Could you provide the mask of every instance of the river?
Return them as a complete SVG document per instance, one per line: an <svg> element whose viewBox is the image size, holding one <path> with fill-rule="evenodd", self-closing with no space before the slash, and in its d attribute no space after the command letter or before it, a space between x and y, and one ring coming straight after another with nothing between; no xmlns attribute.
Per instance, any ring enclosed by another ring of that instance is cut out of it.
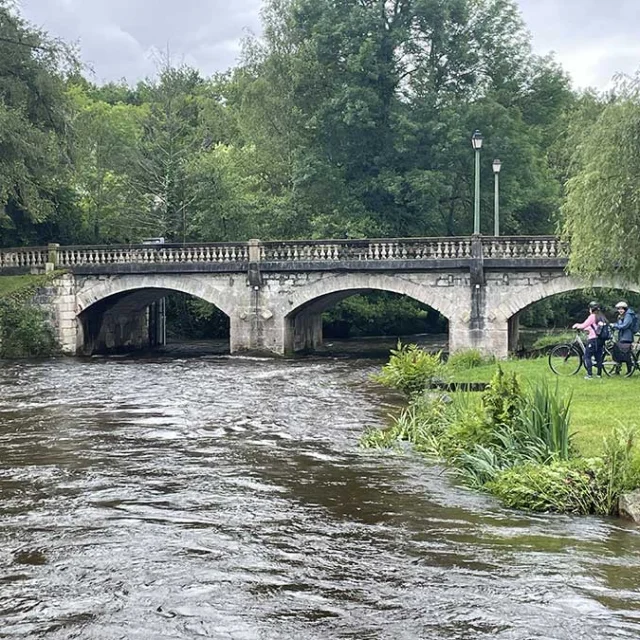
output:
<svg viewBox="0 0 640 640"><path fill-rule="evenodd" d="M212 638L245 640L314 639L603 639L640 637L640 529L621 520L521 514L501 508L494 500L457 486L441 468L426 465L408 452L383 453L360 450L358 440L365 427L382 425L393 400L367 380L377 363L368 360L322 358L275 360L211 356L70 360L0 364L0 637L95 640Z"/></svg>

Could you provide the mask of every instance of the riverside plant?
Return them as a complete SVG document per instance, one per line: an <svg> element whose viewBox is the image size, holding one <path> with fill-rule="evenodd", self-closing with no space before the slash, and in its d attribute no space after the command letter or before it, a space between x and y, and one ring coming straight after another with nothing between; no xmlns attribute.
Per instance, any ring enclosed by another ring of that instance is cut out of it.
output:
<svg viewBox="0 0 640 640"><path fill-rule="evenodd" d="M622 493L640 485L640 461L636 455L634 431L618 428L604 443L603 457L587 459L579 457L572 444L571 423L571 396L561 395L557 386L539 380L523 386L516 375L506 375L498 365L489 387L480 395L469 392L458 392L449 396L441 394L413 393L408 407L393 419L388 429L367 432L361 440L364 447L391 448L401 441L409 443L415 451L443 462L457 473L467 485L493 493L508 507L537 511L606 515L617 513L619 497Z"/></svg>
<svg viewBox="0 0 640 640"><path fill-rule="evenodd" d="M379 373L372 376L373 380L385 386L402 391L406 395L411 398L416 396L436 383L442 380L444 372L441 357L441 353L433 354L426 351L414 344L402 344L399 340L396 349L391 350L389 360Z"/></svg>
<svg viewBox="0 0 640 640"><path fill-rule="evenodd" d="M46 321L44 312L27 303L10 299L0 299L0 357L7 358L42 357L47 357L56 353L58 346L52 330Z"/></svg>
<svg viewBox="0 0 640 640"><path fill-rule="evenodd" d="M466 349L454 353L450 355L447 361L447 368L455 372L464 371L495 363L495 356L485 356L477 349Z"/></svg>

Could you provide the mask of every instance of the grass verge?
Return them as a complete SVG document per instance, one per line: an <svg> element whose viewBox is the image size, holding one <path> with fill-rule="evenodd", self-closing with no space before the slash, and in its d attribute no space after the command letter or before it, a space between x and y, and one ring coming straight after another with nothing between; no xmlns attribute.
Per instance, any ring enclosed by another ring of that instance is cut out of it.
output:
<svg viewBox="0 0 640 640"><path fill-rule="evenodd" d="M630 427L640 427L640 405L637 400L640 394L640 376L638 372L631 378L618 377L584 380L584 369L572 377L557 377L549 368L546 357L528 360L511 360L500 363L505 373L515 373L525 381L543 380L552 385L557 385L560 394L572 394L571 413L575 444L581 454L587 457L601 455L604 438L612 433L614 429L621 426ZM453 372L453 382L489 382L495 372L495 365L485 365L472 369Z"/></svg>

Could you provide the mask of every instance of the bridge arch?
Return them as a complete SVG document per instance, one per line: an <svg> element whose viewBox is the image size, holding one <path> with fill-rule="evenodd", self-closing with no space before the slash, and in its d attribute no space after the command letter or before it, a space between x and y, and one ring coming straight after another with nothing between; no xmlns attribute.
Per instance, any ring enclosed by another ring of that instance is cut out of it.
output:
<svg viewBox="0 0 640 640"><path fill-rule="evenodd" d="M394 293L408 297L435 310L449 321L455 310L455 302L448 290L444 293L442 288L437 289L433 283L420 283L406 277L374 273L357 273L353 274L339 274L325 277L294 292L286 301L286 307L283 311L285 326L284 344L286 352L293 352L307 349L312 350L322 344L322 313L340 301L354 295L375 291Z"/></svg>
<svg viewBox="0 0 640 640"><path fill-rule="evenodd" d="M214 305L226 314L231 316L234 306L229 291L229 287L226 283L208 278L190 274L151 274L147 275L130 275L123 277L117 276L109 278L87 278L76 291L76 311L78 315L96 303L119 294L144 290L158 290L184 293L203 300Z"/></svg>
<svg viewBox="0 0 640 640"><path fill-rule="evenodd" d="M600 278L593 281L586 281L582 279L570 276L561 276L548 281L522 288L516 295L512 295L495 309L493 316L500 321L508 321L515 316L535 303L556 295L584 289L617 289L640 293L640 285L627 282L620 279L614 279Z"/></svg>
<svg viewBox="0 0 640 640"><path fill-rule="evenodd" d="M163 337L166 333L161 300L173 293L183 293L210 303L229 316L231 311L229 295L225 295L224 283L214 282L192 275L157 274L153 275L100 278L89 278L82 282L76 293L77 341L77 351L87 354L141 348L165 343Z"/></svg>

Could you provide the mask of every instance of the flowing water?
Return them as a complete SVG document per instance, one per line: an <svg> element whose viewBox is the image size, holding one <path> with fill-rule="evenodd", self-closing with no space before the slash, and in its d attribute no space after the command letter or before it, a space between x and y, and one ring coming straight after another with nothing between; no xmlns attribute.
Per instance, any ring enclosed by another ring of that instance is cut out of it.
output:
<svg viewBox="0 0 640 640"><path fill-rule="evenodd" d="M456 486L441 469L426 465L408 452L382 453L359 450L358 439L367 425L382 425L393 401L367 380L376 363L354 359L265 360L223 357L169 358L160 359L60 360L38 363L0 363L0 638L103 639L419 639L599 639L640 637L640 529L618 520L520 514L503 509L491 499Z"/></svg>

